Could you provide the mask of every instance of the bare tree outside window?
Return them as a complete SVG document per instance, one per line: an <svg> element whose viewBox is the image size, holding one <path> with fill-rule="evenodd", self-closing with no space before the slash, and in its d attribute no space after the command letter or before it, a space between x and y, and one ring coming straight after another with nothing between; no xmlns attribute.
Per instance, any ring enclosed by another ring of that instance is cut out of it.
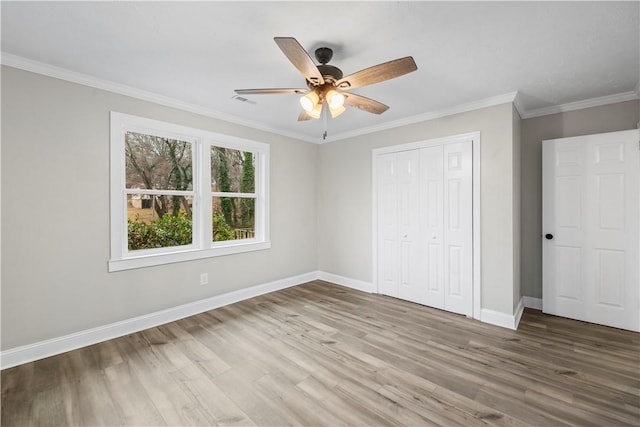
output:
<svg viewBox="0 0 640 427"><path fill-rule="evenodd" d="M268 144L166 122L110 111L110 248L109 271L119 271L156 265L263 250L271 248L269 225L269 168L270 150Z"/></svg>
<svg viewBox="0 0 640 427"><path fill-rule="evenodd" d="M128 246L131 250L178 246L191 244L193 235L192 216L193 166L192 143L163 137L132 132L126 132L125 137L126 169L126 188L129 189L127 201L128 233ZM164 190L169 190L166 194L162 194ZM136 189L141 191L136 194ZM142 190L154 190L153 192Z"/></svg>
<svg viewBox="0 0 640 427"><path fill-rule="evenodd" d="M126 132L125 139L128 234L128 250L146 249L188 245L193 242L193 165L192 142L133 132ZM255 233L255 153L222 147L211 146L212 235L213 241L235 240L253 238ZM224 193L235 193L228 196Z"/></svg>

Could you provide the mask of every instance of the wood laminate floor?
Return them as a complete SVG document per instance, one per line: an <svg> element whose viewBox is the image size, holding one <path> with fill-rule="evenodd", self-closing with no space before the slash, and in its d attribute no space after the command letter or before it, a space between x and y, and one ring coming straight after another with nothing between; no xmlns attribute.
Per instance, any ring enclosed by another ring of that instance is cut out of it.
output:
<svg viewBox="0 0 640 427"><path fill-rule="evenodd" d="M65 425L167 425L304 426L381 425L494 425L499 426L522 425L549 426L578 425L640 425L640 334L541 314L537 311L526 310L518 331L505 330L449 313L382 296L366 294L318 281L242 302L131 335L2 371L2 426Z"/></svg>

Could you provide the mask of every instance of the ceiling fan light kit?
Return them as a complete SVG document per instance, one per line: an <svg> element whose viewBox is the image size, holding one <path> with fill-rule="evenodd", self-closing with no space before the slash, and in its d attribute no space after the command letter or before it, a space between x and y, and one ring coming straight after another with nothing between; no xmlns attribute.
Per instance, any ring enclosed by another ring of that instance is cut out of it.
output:
<svg viewBox="0 0 640 427"><path fill-rule="evenodd" d="M320 118L324 104L326 104L331 114L332 118L336 118L346 110L344 106L345 96L334 89L326 90L326 87L314 87L306 94L300 98L300 103L304 111L312 118L316 119Z"/></svg>
<svg viewBox="0 0 640 427"><path fill-rule="evenodd" d="M338 108L343 106L344 105L345 97L343 94L333 89L329 89L331 90L327 91L326 97L328 104L330 108Z"/></svg>
<svg viewBox="0 0 640 427"><path fill-rule="evenodd" d="M321 117L322 109L322 102L317 102L319 103L315 104L312 110L306 112L307 115L314 119L318 119Z"/></svg>
<svg viewBox="0 0 640 427"><path fill-rule="evenodd" d="M319 96L315 91L311 91L300 98L300 103L302 107L307 113L311 112L314 108L319 102Z"/></svg>
<svg viewBox="0 0 640 427"><path fill-rule="evenodd" d="M279 88L269 89L236 89L235 92L240 95L255 94L282 94L286 93L305 94L299 99L303 110L297 120L302 121L321 118L322 112L322 106L326 103L332 118L336 118L346 110L345 106L354 107L370 113L381 114L390 107L377 101L346 91L352 89L369 85L392 79L417 70L416 62L410 56L379 64L359 71L345 77L340 69L328 64L334 54L331 48L321 47L315 50L315 57L320 64L316 65L308 53L294 37L275 37L274 40L285 55L305 78L307 89L294 88L290 89Z"/></svg>
<svg viewBox="0 0 640 427"><path fill-rule="evenodd" d="M333 119L337 117L345 111L346 111L346 108L343 106L333 107L329 106L330 113Z"/></svg>

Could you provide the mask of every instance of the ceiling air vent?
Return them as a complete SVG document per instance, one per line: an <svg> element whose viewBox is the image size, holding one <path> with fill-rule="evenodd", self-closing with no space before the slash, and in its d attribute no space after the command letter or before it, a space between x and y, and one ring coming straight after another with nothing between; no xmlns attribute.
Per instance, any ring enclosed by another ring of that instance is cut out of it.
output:
<svg viewBox="0 0 640 427"><path fill-rule="evenodd" d="M256 104L256 102L248 99L242 96L236 95L235 95L231 98L234 99L235 99L239 101L244 102L251 104Z"/></svg>

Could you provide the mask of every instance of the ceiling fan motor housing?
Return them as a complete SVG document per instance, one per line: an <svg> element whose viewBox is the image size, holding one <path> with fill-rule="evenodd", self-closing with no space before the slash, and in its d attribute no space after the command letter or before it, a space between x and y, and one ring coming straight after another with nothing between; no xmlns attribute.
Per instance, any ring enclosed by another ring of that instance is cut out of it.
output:
<svg viewBox="0 0 640 427"><path fill-rule="evenodd" d="M343 72L338 68L334 66L326 64L332 59L333 53L333 49L326 47L320 47L315 50L315 56L320 65L316 66L322 75L325 80L332 84L339 80L343 78Z"/></svg>
<svg viewBox="0 0 640 427"><path fill-rule="evenodd" d="M328 65L318 65L317 67L318 69L325 79L337 81L343 78L343 72L338 68L334 66Z"/></svg>
<svg viewBox="0 0 640 427"><path fill-rule="evenodd" d="M331 49L327 47L320 47L315 50L315 56L318 62L323 65L326 64L332 59L333 53L332 49Z"/></svg>

